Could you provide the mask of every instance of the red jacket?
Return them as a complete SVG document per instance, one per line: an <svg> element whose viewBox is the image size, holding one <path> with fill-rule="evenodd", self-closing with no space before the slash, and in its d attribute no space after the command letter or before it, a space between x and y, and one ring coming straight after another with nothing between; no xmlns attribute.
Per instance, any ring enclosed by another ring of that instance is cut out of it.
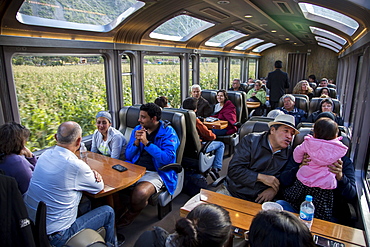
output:
<svg viewBox="0 0 370 247"><path fill-rule="evenodd" d="M234 133L237 132L237 128L234 124L237 122L236 113L236 108L230 100L226 101L223 107L219 112L212 116L218 118L218 119L228 121L227 132L227 133L225 134L230 135Z"/></svg>

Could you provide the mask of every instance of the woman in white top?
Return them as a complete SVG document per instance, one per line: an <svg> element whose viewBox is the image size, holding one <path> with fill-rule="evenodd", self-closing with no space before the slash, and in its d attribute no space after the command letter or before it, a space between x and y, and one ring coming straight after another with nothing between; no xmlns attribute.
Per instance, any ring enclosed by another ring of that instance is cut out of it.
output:
<svg viewBox="0 0 370 247"><path fill-rule="evenodd" d="M123 135L120 131L116 129L111 126L112 118L110 113L106 111L100 111L96 116L96 123L97 129L93 135L91 151L97 153L117 159L125 160L125 150L127 142Z"/></svg>

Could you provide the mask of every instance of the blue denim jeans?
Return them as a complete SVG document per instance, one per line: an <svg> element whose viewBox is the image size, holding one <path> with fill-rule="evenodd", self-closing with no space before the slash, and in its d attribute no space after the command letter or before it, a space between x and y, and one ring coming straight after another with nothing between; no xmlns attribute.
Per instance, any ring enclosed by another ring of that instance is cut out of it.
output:
<svg viewBox="0 0 370 247"><path fill-rule="evenodd" d="M279 204L283 207L284 210L295 213L300 213L296 211L291 205L291 204L284 200L279 200L275 202Z"/></svg>
<svg viewBox="0 0 370 247"><path fill-rule="evenodd" d="M77 218L75 222L71 226L71 227L65 230L59 232L53 235L49 235L49 241L51 245L56 247L63 246L69 238L83 229L88 228L95 230L99 229L100 227L104 227L106 230L106 235L105 240L108 246L117 246L117 239L115 233L115 217L114 210L109 206L105 205L92 210L81 216Z"/></svg>
<svg viewBox="0 0 370 247"><path fill-rule="evenodd" d="M206 151L207 152L215 151L215 158L212 165L213 168L217 168L221 170L222 169L222 165L224 152L225 146L223 142L217 141L212 141L210 145L208 147Z"/></svg>
<svg viewBox="0 0 370 247"><path fill-rule="evenodd" d="M226 135L227 131L227 129L211 129L213 133L217 136L222 136Z"/></svg>

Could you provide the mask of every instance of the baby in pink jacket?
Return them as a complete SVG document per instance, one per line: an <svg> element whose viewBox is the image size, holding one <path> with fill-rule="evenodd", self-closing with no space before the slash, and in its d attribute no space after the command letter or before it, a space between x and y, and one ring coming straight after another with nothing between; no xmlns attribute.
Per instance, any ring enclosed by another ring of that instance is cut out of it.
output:
<svg viewBox="0 0 370 247"><path fill-rule="evenodd" d="M313 202L315 206L315 218L318 218L326 220L331 220L333 204L334 202L333 190L337 187L336 175L329 171L329 167L336 162L346 154L348 148L342 143L339 141L343 138L338 136L338 124L329 118L321 118L314 123L313 136L307 134L303 143L295 148L293 155L294 160L298 163L302 163L305 152L309 155L311 160L308 165L304 165L300 167L297 173L297 179L293 185L284 191L284 199L292 205L297 210L299 210L299 206L307 195L313 196Z"/></svg>
<svg viewBox="0 0 370 247"><path fill-rule="evenodd" d="M337 137L338 131L338 126L333 123L319 119L314 126L314 136L308 135L304 138L304 142L295 148L293 155L295 162L300 163L303 161L303 157L306 152L309 155L311 160L309 164L301 167L297 173L298 180L308 187L318 187L322 189L335 189L337 186L337 181L335 177L335 174L329 171L328 165L331 165L345 155L348 148L340 141L343 137Z"/></svg>

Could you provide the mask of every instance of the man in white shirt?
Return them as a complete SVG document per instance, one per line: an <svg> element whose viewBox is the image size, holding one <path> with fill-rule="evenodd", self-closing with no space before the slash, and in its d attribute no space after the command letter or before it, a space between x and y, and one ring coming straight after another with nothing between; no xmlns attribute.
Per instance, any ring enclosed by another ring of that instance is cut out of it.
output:
<svg viewBox="0 0 370 247"><path fill-rule="evenodd" d="M114 211L110 206L103 206L95 209L77 218L77 213L78 207L83 191L95 194L99 192L104 188L104 184L101 175L97 172L93 170L83 161L76 156L75 152L79 149L82 138L82 131L80 126L74 122L65 122L60 125L55 136L57 143L54 149L50 149L44 152L38 160L38 164L31 179L29 188L24 197L27 210L31 219L35 220L36 212L39 201L43 201L47 205L46 225L49 241L52 246L63 246L68 239L76 233L85 228L96 229L104 226L106 230L106 241L109 246L117 246L117 242L115 234L114 221L115 216Z"/></svg>

